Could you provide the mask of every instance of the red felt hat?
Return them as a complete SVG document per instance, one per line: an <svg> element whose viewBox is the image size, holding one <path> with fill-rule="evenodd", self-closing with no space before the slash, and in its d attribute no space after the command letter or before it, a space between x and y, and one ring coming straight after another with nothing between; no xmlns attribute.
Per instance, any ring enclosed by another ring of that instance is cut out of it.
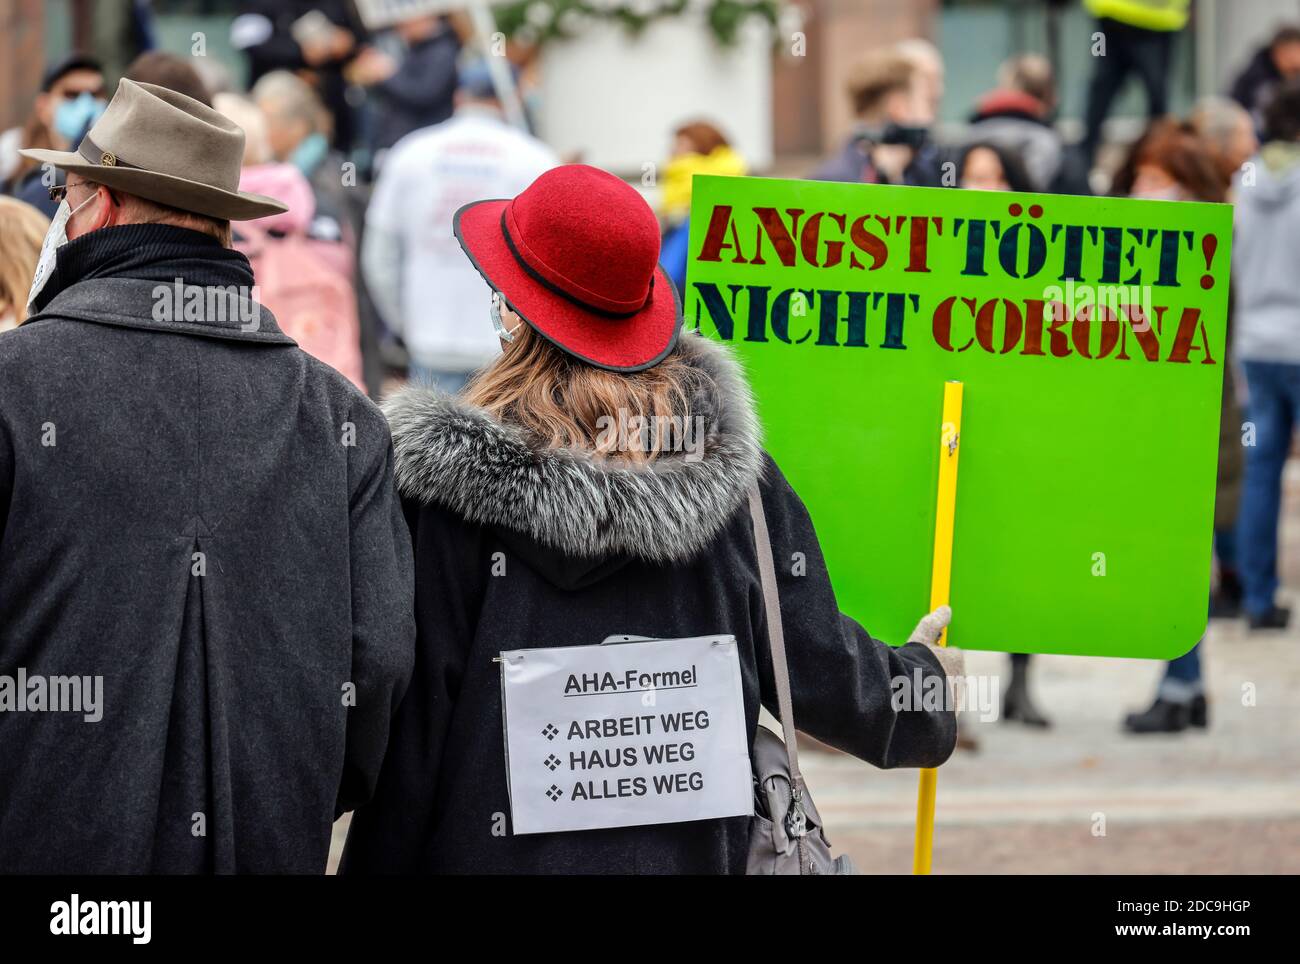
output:
<svg viewBox="0 0 1300 964"><path fill-rule="evenodd" d="M562 350L594 366L618 372L642 371L660 362L675 346L682 323L681 307L673 283L659 265L660 235L657 218L637 191L618 177L588 165L561 165L541 175L516 198L473 202L457 210L453 221L454 233L476 269L526 323Z"/></svg>

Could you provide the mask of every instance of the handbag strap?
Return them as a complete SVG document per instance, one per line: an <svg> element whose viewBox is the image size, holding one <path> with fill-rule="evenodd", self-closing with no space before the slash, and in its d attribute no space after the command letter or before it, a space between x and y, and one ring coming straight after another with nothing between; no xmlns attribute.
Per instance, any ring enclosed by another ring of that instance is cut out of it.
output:
<svg viewBox="0 0 1300 964"><path fill-rule="evenodd" d="M796 802L802 802L804 786L798 760L797 740L793 714L791 693L774 559L760 492L756 484L749 489L748 498L754 533L767 622L770 648L777 693L777 699L791 779L792 792Z"/></svg>

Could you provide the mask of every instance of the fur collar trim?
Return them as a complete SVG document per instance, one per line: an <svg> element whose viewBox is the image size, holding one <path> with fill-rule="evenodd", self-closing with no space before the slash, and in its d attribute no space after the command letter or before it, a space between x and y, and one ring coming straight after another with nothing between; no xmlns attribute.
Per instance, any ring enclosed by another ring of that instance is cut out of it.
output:
<svg viewBox="0 0 1300 964"><path fill-rule="evenodd" d="M748 488L758 480L763 464L760 430L748 384L729 347L683 332L677 351L713 380L709 396L696 402L706 430L702 447L696 440L692 452L671 453L645 465L627 467L576 449L540 449L523 432L452 396L422 388L404 388L384 404L394 440L397 485L403 496L441 505L471 522L517 531L567 555L582 558L630 555L659 563L690 558L708 546L745 499Z"/></svg>

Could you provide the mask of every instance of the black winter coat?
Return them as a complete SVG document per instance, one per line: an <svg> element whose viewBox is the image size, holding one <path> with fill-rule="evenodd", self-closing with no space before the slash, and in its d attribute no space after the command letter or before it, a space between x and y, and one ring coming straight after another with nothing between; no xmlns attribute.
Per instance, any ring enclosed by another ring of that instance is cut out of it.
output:
<svg viewBox="0 0 1300 964"><path fill-rule="evenodd" d="M880 767L940 765L956 742L954 713L892 709L890 680L920 670L926 678L944 673L933 653L916 643L894 650L839 611L808 512L762 448L749 391L728 349L687 333L677 349L710 375L715 389L697 402L708 427L702 459L673 455L638 468L622 468L573 450L537 450L516 430L449 396L409 389L385 407L394 431L398 482L415 546L417 643L415 676L398 713L375 799L353 817L343 872L646 873L744 873L749 818L717 819L665 825L520 836L510 835L499 673L493 658L505 649L595 644L615 633L664 638L731 633L739 642L746 720L752 742L761 704L775 711L775 694L753 530L744 497L758 475L777 565L796 720L801 730ZM807 575L793 575L789 561L797 551L806 555Z"/></svg>
<svg viewBox="0 0 1300 964"><path fill-rule="evenodd" d="M392 714L411 672L414 639L410 545L393 482L391 437L381 412L336 372L302 352L262 307L257 331L240 329L253 308L245 289L217 316L177 318L159 297L172 280L238 289L253 280L246 258L195 232L154 224L93 231L61 248L42 311L0 338L0 871L77 873L324 872L335 813L367 800L379 771ZM21 672L27 678L102 677L101 719L87 723L84 713L17 710L3 699Z"/></svg>

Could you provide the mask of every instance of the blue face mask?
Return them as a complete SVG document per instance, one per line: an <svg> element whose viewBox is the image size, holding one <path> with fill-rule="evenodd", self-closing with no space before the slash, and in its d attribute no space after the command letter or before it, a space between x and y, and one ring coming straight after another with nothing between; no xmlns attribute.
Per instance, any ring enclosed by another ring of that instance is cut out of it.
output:
<svg viewBox="0 0 1300 964"><path fill-rule="evenodd" d="M329 147L326 137L318 133L313 133L300 142L293 152L289 160L304 176L310 176L324 159Z"/></svg>
<svg viewBox="0 0 1300 964"><path fill-rule="evenodd" d="M62 100L57 106L54 117L54 129L67 141L74 142L101 116L106 107L106 102L87 92L72 100Z"/></svg>

